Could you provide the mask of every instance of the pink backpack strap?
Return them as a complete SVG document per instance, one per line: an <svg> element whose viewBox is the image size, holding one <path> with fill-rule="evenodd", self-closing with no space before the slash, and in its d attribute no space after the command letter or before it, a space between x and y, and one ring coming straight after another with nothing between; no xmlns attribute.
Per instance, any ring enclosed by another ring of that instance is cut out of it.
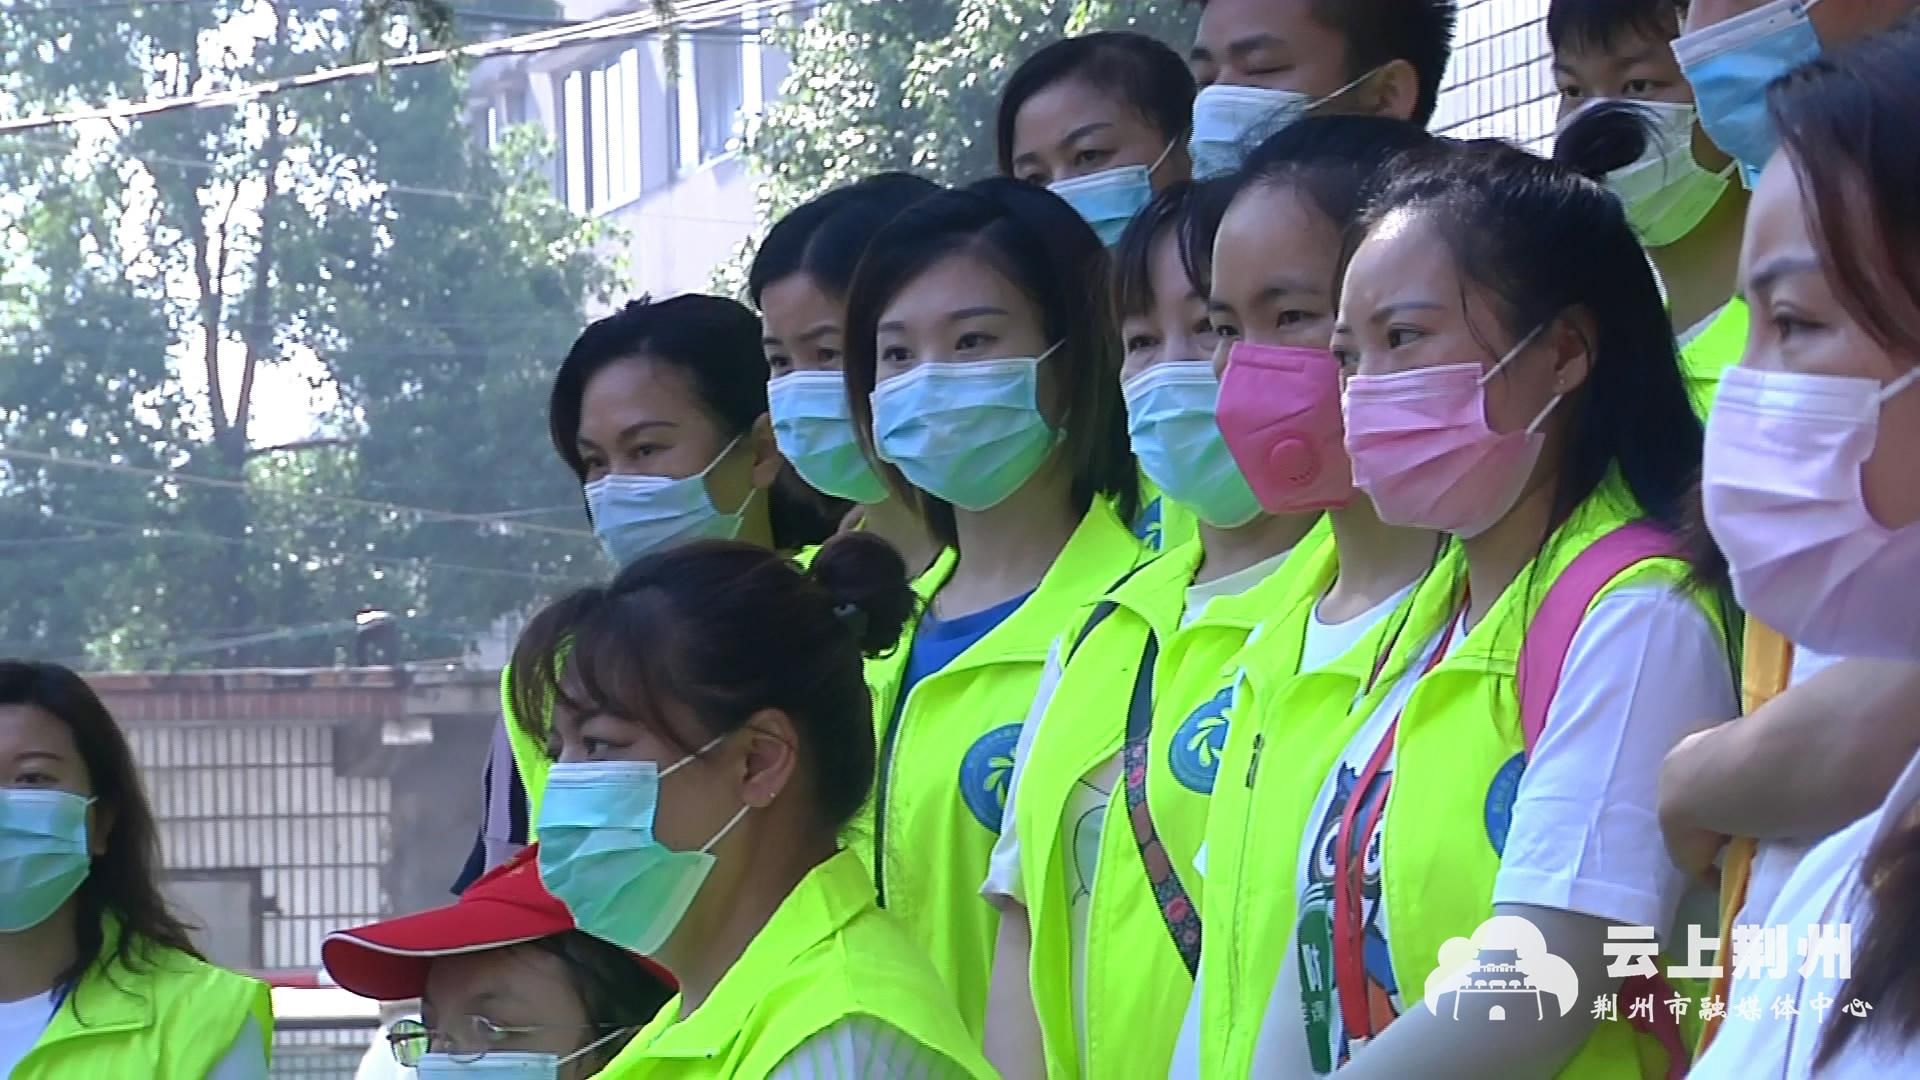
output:
<svg viewBox="0 0 1920 1080"><path fill-rule="evenodd" d="M1527 629L1515 671L1525 751L1530 758L1542 734L1571 644L1586 614L1601 591L1620 574L1641 561L1677 554L1675 539L1659 527L1643 521L1625 524L1599 539L1575 557L1554 582ZM1624 981L1618 998L1629 1002L1651 996L1654 1003L1652 1022L1636 1017L1632 1026L1657 1038L1668 1056L1668 1078L1685 1077L1691 1058L1674 1014L1663 1004L1677 995L1664 975L1633 977Z"/></svg>

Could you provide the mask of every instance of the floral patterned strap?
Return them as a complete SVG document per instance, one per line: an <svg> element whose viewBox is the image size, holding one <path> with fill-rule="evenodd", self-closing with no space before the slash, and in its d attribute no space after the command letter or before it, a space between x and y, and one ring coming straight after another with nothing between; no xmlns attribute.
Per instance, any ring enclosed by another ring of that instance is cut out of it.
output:
<svg viewBox="0 0 1920 1080"><path fill-rule="evenodd" d="M1152 691L1158 652L1157 638L1150 634L1137 671L1128 711L1127 732L1123 753L1123 771L1128 815L1147 879L1173 943L1190 975L1197 977L1203 932L1199 915L1155 827L1146 795L1153 702Z"/></svg>

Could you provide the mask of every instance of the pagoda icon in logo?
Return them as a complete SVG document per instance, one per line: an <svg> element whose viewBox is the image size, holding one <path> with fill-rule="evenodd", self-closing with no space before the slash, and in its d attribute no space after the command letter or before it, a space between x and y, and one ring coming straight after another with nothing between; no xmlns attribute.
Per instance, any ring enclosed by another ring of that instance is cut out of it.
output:
<svg viewBox="0 0 1920 1080"><path fill-rule="evenodd" d="M1518 950L1487 950L1480 953L1478 967L1469 974L1467 984L1455 990L1452 1017L1459 1020L1462 1001L1484 1000L1485 1014L1489 1020L1507 1020L1509 1005L1516 1005L1524 1012L1532 1012L1535 1019L1545 1019L1545 1003L1541 991L1520 967ZM1469 1006L1469 1016L1480 1010Z"/></svg>
<svg viewBox="0 0 1920 1080"><path fill-rule="evenodd" d="M1578 995L1578 978L1571 965L1547 950L1544 938L1532 923L1519 916L1495 916L1482 923L1471 938L1453 938L1442 944L1437 967L1426 981L1424 1001L1433 1013L1459 1020L1464 1017L1503 1020L1527 1017L1544 1021L1550 999L1561 1017L1569 1013ZM1443 1007L1443 997L1453 1000Z"/></svg>

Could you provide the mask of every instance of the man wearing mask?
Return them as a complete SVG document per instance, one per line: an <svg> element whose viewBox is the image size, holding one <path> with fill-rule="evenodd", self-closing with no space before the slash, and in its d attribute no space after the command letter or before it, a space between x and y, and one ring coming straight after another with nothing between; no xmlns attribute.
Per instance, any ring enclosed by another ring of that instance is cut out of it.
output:
<svg viewBox="0 0 1920 1080"><path fill-rule="evenodd" d="M1427 125L1434 113L1456 22L1456 0L1191 0L1202 8L1196 39L1188 59L1201 88L1194 104L1191 150L1196 178L1203 179L1233 171L1264 139L1311 111L1386 115Z"/></svg>

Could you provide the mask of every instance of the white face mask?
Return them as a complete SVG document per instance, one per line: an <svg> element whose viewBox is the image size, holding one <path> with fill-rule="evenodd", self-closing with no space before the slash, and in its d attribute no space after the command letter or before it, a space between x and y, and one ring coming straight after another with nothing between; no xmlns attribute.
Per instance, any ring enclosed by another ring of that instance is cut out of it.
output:
<svg viewBox="0 0 1920 1080"><path fill-rule="evenodd" d="M697 475L678 479L654 475L609 474L584 486L595 534L607 555L621 568L650 553L706 539L732 539L740 533L744 514L758 489L751 489L738 510L722 515L714 506L705 483L705 476L740 443L740 435Z"/></svg>
<svg viewBox="0 0 1920 1080"><path fill-rule="evenodd" d="M1604 181L1625 206L1630 223L1646 248L1660 248L1676 242L1691 232L1716 205L1729 184L1738 162L1731 162L1717 174L1700 166L1691 151L1698 110L1691 104L1636 100L1630 104L1652 115L1656 128L1643 155L1632 163L1608 174ZM1567 124L1580 115L1578 111L1568 117Z"/></svg>

